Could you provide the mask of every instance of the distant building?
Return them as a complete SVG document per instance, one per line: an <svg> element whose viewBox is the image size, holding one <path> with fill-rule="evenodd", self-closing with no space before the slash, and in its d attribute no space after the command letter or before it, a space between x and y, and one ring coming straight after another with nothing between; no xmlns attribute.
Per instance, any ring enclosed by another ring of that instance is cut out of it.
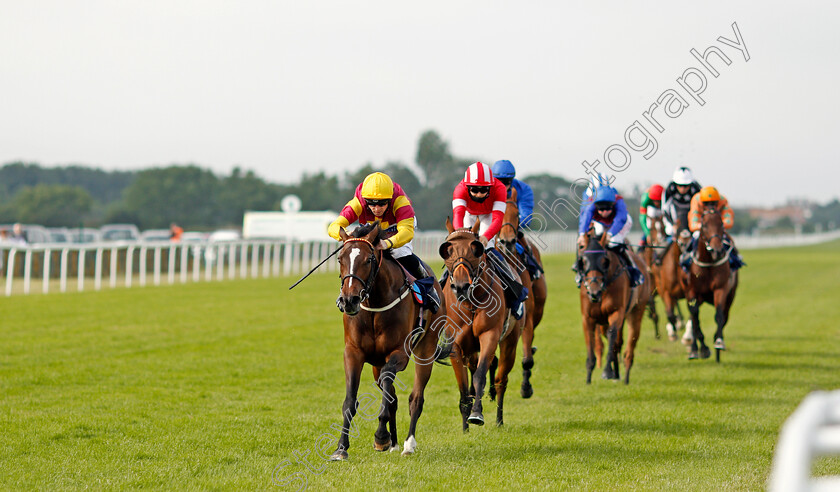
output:
<svg viewBox="0 0 840 492"><path fill-rule="evenodd" d="M762 229L773 227L783 219L788 218L793 225L800 227L808 221L812 215L812 209L816 205L804 199L793 199L788 201L785 205L771 208L753 208L749 209L749 213L750 217L758 221L758 227Z"/></svg>

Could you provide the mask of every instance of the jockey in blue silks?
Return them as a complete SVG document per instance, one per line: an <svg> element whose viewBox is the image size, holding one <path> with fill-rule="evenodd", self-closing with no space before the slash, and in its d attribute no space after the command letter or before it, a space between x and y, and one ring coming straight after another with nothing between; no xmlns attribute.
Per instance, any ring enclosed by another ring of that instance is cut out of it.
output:
<svg viewBox="0 0 840 492"><path fill-rule="evenodd" d="M511 197L511 188L515 189L517 193L517 205L519 209L519 214L520 228L527 228L532 219L534 204L534 197L533 192L530 186L521 180L515 178L516 172L515 168L509 160L497 160L492 167L493 176L498 180L504 184L507 189L507 197ZM539 278L543 272L542 268L534 257L530 244L521 237L516 244L517 253L521 255L525 260L525 264L533 280Z"/></svg>
<svg viewBox="0 0 840 492"><path fill-rule="evenodd" d="M611 250L624 260L630 275L632 286L637 286L643 283L644 279L627 250L626 236L632 225L632 219L628 213L626 206L622 198L615 189L607 184L600 184L595 190L591 201L584 201L579 220L579 233L578 244L585 247L583 235L593 226L595 234L600 234L606 232L608 241L607 249ZM580 271L576 276L576 281L580 286Z"/></svg>

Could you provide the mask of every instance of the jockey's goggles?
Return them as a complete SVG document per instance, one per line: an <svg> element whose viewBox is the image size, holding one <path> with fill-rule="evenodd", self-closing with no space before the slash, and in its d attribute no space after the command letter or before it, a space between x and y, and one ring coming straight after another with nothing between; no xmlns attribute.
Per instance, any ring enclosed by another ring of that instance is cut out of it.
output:
<svg viewBox="0 0 840 492"><path fill-rule="evenodd" d="M468 191L472 194L485 194L489 193L490 189L490 186L470 186L469 188L468 186Z"/></svg>
<svg viewBox="0 0 840 492"><path fill-rule="evenodd" d="M613 210L613 203L607 202L596 202L595 205L596 210L601 211Z"/></svg>
<svg viewBox="0 0 840 492"><path fill-rule="evenodd" d="M367 205L376 207L381 206L387 206L391 200L387 199L365 199Z"/></svg>
<svg viewBox="0 0 840 492"><path fill-rule="evenodd" d="M513 178L497 178L498 182L499 181L507 187L508 187L512 184Z"/></svg>

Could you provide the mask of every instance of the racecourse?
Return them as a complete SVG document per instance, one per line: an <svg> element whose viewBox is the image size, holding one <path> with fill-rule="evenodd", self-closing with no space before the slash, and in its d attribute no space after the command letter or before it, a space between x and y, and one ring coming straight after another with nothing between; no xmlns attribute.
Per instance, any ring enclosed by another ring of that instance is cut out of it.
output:
<svg viewBox="0 0 840 492"><path fill-rule="evenodd" d="M417 432L417 453L410 457L373 451L375 421L356 419L360 436L352 438L347 462L327 463L320 457L319 444L331 452L344 394L342 317L335 306L339 283L335 273L314 275L290 292L291 277L5 298L0 303L0 489L273 489L282 484L285 489L418 490L760 490L765 487L780 426L809 391L840 389L840 241L816 246L746 251L740 286L725 333L727 348L718 365L714 360L688 361L683 345L663 339L655 340L650 319L644 322L629 386L600 379L597 368L590 386L585 385L585 352L578 301L567 254L546 258L549 295L544 320L537 330L532 399L519 398L520 353L510 381L503 429L489 424L462 434L452 367L435 366ZM400 443L408 427L407 395L414 375L412 365L400 375L398 423ZM818 460L815 475L840 474L840 459ZM713 308L704 305L701 317L708 342L713 335ZM365 369L360 393L376 394L369 367ZM493 422L495 404L485 400L487 422Z"/></svg>

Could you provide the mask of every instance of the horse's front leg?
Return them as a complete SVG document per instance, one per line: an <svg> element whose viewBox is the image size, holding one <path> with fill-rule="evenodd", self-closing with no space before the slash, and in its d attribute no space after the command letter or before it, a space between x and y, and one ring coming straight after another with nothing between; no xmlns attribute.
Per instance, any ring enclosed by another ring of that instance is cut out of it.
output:
<svg viewBox="0 0 840 492"><path fill-rule="evenodd" d="M470 387L467 368L467 364L460 345L454 344L453 351L450 359L454 371L459 392L459 409L462 416L462 424L464 432L468 432L469 428L467 419L469 415L472 404L472 398L470 394Z"/></svg>
<svg viewBox="0 0 840 492"><path fill-rule="evenodd" d="M620 309L609 316L609 324L607 332L608 345L607 360L602 375L602 379L615 380L619 379L618 362L618 356L620 340L620 332L623 328L624 316L624 310Z"/></svg>
<svg viewBox="0 0 840 492"><path fill-rule="evenodd" d="M439 332L431 328L428 334L413 351L415 367L415 377L412 391L409 396L409 408L410 422L408 434L403 447L402 455L406 456L414 453L417 445L416 438L416 429L418 420L423 410L425 388L431 376L434 360L439 357L437 340ZM395 430L392 435L396 436Z"/></svg>
<svg viewBox="0 0 840 492"><path fill-rule="evenodd" d="M508 380L508 376L515 364L516 348L519 336L519 334L514 331L507 336L499 345L499 355L498 374L491 381L496 389L497 397L497 418L496 423L498 427L504 425L503 416L504 401ZM514 326L511 330L518 330L518 327Z"/></svg>
<svg viewBox="0 0 840 492"><path fill-rule="evenodd" d="M691 299L687 297L687 302L691 317L692 341L688 359L707 358L710 356L710 351L704 340L704 336L701 330L699 319L699 309L702 302L698 297L692 298Z"/></svg>
<svg viewBox="0 0 840 492"><path fill-rule="evenodd" d="M399 449L396 431L396 413L398 405L394 384L398 372L402 371L407 366L408 358L401 350L392 353L388 358L380 373L374 375L383 394L381 410L379 417L379 426L375 436L375 449L379 451L394 451ZM390 426L390 432L386 429Z"/></svg>
<svg viewBox="0 0 840 492"><path fill-rule="evenodd" d="M728 320L728 311L727 309L728 293L726 289L718 289L714 291L715 319L717 326L714 341L714 348L720 350L724 350L726 349L723 338L723 333L724 327Z"/></svg>
<svg viewBox="0 0 840 492"><path fill-rule="evenodd" d="M497 329L489 329L485 331L479 336L480 346L480 352L477 366L473 378L473 387L475 390L475 398L471 412L468 418L468 422L475 425L483 425L484 423L482 402L481 401L486 383L486 377L489 366L497 348L500 334L500 327Z"/></svg>
<svg viewBox="0 0 840 492"><path fill-rule="evenodd" d="M675 311L675 306L676 302L671 296L670 292L664 291L660 293L660 294L665 310L667 321L666 329L670 341L677 341L677 332L679 324ZM651 301L653 301L653 296L651 296Z"/></svg>
<svg viewBox="0 0 840 492"><path fill-rule="evenodd" d="M596 364L595 347L595 340L601 335L597 333L596 334L597 326L594 320L585 314L583 316L583 331L587 349L586 370L586 383L591 385L591 376Z"/></svg>
<svg viewBox="0 0 840 492"><path fill-rule="evenodd" d="M344 460L348 457L349 441L349 436L351 429L354 430L354 437L358 434L357 430L351 427L353 418L357 410L357 395L359 387L360 376L364 362L363 354L356 347L346 347L344 353L344 364L346 384L346 395L342 408L343 424L338 446L335 452L331 455L330 460L335 461Z"/></svg>

